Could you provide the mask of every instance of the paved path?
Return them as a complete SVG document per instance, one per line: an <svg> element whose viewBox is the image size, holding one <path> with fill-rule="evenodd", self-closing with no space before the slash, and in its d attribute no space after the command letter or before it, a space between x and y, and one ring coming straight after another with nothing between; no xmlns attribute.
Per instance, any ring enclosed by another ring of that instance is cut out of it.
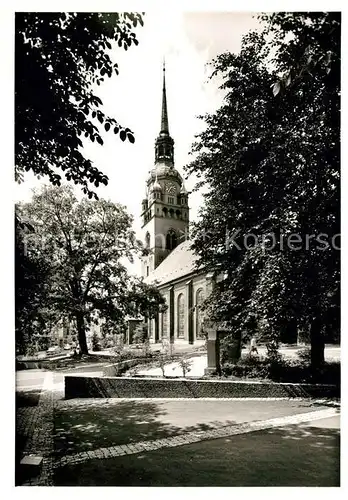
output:
<svg viewBox="0 0 348 500"><path fill-rule="evenodd" d="M49 486L53 485L53 437L54 431L53 408L55 392L51 390L53 383L53 373L46 371L43 375L40 397L37 405L17 409L17 433L19 433L27 438L20 458L31 455L41 456L43 460L40 476L22 483L25 485L40 485Z"/></svg>

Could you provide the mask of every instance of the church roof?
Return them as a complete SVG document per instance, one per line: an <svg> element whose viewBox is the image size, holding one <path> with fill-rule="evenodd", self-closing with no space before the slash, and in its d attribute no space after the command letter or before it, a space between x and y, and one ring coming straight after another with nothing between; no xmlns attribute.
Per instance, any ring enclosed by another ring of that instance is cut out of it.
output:
<svg viewBox="0 0 348 500"><path fill-rule="evenodd" d="M160 286L183 277L197 270L196 263L198 258L190 247L191 243L188 239L178 245L163 261L144 281L147 283L152 283L156 281Z"/></svg>

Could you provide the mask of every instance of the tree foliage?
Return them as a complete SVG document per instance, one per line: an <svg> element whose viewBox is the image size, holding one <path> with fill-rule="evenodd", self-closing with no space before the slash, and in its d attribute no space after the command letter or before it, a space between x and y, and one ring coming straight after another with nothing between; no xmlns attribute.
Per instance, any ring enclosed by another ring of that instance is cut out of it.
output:
<svg viewBox="0 0 348 500"><path fill-rule="evenodd" d="M45 259L41 257L36 251L28 251L27 244L28 235L33 235L35 231L32 225L27 221L22 218L22 214L17 209L15 217L15 318L16 344L16 351L21 354L26 354L31 343L33 343L34 338L39 339L45 335L55 319L55 313L45 306L49 301L47 284L49 275L49 268Z"/></svg>
<svg viewBox="0 0 348 500"><path fill-rule="evenodd" d="M278 341L281 330L296 317L298 328L309 332L312 348L312 365L317 366L323 362L325 336L332 338L339 335L339 256L337 235L340 231L339 188L340 156L340 15L336 13L278 13L261 15L264 31L245 35L240 54L223 53L214 60L212 77L223 78L222 88L225 92L224 104L213 114L204 116L207 127L198 137L192 151L197 155L187 168L202 178L198 186L207 181L210 186L200 218L193 231L194 247L199 256L199 264L224 276L206 303L212 317L219 321L227 321L233 328L234 336L249 337L256 327L270 344ZM287 243L291 234L298 234L296 249ZM326 245L317 240L321 233L325 235Z"/></svg>
<svg viewBox="0 0 348 500"><path fill-rule="evenodd" d="M83 153L83 140L88 140L103 145L102 130L110 131L118 135L122 141L128 140L133 143L135 138L130 129L119 124L115 118L107 116L102 109L102 102L95 92L96 85L100 85L106 78L118 73L118 65L111 60L111 51L117 46L126 50L133 45L138 44L134 30L139 24L143 25L142 15L135 13L30 13L16 13L15 42L15 167L16 179L22 181L24 171L31 171L38 176L45 176L54 185L61 185L62 175L68 180L81 185L85 194L97 197L90 187L107 184L108 179Z"/></svg>
<svg viewBox="0 0 348 500"><path fill-rule="evenodd" d="M49 303L53 309L75 320L76 324L81 352L87 354L86 330L91 323L103 321L105 328L116 331L119 325L123 325L127 314L134 315L143 312L148 308L153 311L163 305L164 300L156 289L129 275L125 266L125 259L132 260L135 252L140 251L140 247L131 228L132 220L122 206L102 199L91 201L85 198L78 202L70 187L45 187L34 195L32 201L22 206L22 211L36 230L28 241L28 247L40 253L49 267Z"/></svg>

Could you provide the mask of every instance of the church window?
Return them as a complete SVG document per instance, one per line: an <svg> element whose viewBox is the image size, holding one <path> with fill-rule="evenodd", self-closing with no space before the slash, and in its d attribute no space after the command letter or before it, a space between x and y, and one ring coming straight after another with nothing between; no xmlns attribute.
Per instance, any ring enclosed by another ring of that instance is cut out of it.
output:
<svg viewBox="0 0 348 500"><path fill-rule="evenodd" d="M204 333L203 335L202 329L203 317L202 304L204 300L204 294L202 289L198 289L196 293L196 302L195 306L196 318L196 338L204 338Z"/></svg>
<svg viewBox="0 0 348 500"><path fill-rule="evenodd" d="M172 250L176 247L177 243L177 237L175 231L171 229L172 230L169 230L166 236L166 249L171 250Z"/></svg>
<svg viewBox="0 0 348 500"><path fill-rule="evenodd" d="M184 333L185 317L184 319L185 305L184 296L181 292L178 297L177 302L177 335L180 339L184 337Z"/></svg>
<svg viewBox="0 0 348 500"><path fill-rule="evenodd" d="M162 337L167 337L168 333L167 329L168 327L168 318L167 309L166 311L162 313Z"/></svg>
<svg viewBox="0 0 348 500"><path fill-rule="evenodd" d="M174 204L174 198L172 197L168 197L168 204Z"/></svg>
<svg viewBox="0 0 348 500"><path fill-rule="evenodd" d="M150 234L148 231L145 236L146 249L147 248L149 248L150 247L150 243L151 239Z"/></svg>
<svg viewBox="0 0 348 500"><path fill-rule="evenodd" d="M146 271L146 275L149 276L149 266L147 266Z"/></svg>

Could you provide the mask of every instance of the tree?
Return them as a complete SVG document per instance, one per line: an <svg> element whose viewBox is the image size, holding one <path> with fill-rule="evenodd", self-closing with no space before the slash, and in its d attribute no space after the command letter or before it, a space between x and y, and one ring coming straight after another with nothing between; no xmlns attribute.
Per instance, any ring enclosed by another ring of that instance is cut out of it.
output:
<svg viewBox="0 0 348 500"><path fill-rule="evenodd" d="M16 342L16 350L18 353L25 354L32 344L33 339L37 338L38 344L48 330L50 324L54 321L55 317L54 313L43 306L48 302L48 289L47 285L49 274L49 268L45 259L40 256L35 250L28 251L27 244L28 235L32 235L36 232L33 227L29 222L24 220L20 211L16 210L15 219L15 320Z"/></svg>
<svg viewBox="0 0 348 500"><path fill-rule="evenodd" d="M144 284L137 278L129 276L123 261L128 258L132 261L134 252L140 251L140 247L131 228L132 220L122 206L102 199L91 201L86 198L79 202L70 187L45 187L39 192L35 193L31 202L21 206L22 210L35 229L35 238L28 239L28 247L40 249L50 267L49 300L52 308L69 317L75 319L81 353L87 355L86 330L90 324L96 320L105 322L106 326L124 324L126 315L133 315L138 313L139 308L146 308L147 297L151 297L147 307L154 309L156 299L158 309L165 301L153 287Z"/></svg>
<svg viewBox="0 0 348 500"><path fill-rule="evenodd" d="M191 371L191 367L193 363L193 360L186 359L182 357L178 362L178 364L181 368L183 372L183 377L186 377L186 374Z"/></svg>
<svg viewBox="0 0 348 500"><path fill-rule="evenodd" d="M311 341L312 367L317 369L324 363L325 332L339 332L339 254L337 236L340 232L339 201L340 18L338 13L279 13L261 16L266 28L260 33L250 33L244 37L239 55L224 53L214 60L212 77L218 76L223 79L222 89L226 92L223 104L214 114L204 116L207 128L197 139L192 151L197 155L188 167L188 172L196 174L202 178L197 187L206 182L211 186L205 197L206 203L201 212L201 219L193 229L194 249L199 255L198 264L223 276L206 302L211 317L218 321L226 321L233 329L233 338L247 338L257 323L260 333L273 350L283 328L296 317L297 327L309 332ZM302 245L289 245L290 235L296 235Z"/></svg>
<svg viewBox="0 0 348 500"><path fill-rule="evenodd" d="M60 186L63 174L66 179L82 186L84 193L91 197L96 195L91 189L90 185L97 187L102 183L107 185L108 179L83 153L83 139L102 144L101 130L112 131L119 136L122 141L128 140L133 143L135 138L130 129L120 125L115 118L107 116L102 109L102 101L94 92L95 84L100 85L104 79L118 73L118 65L111 60L110 53L115 43L126 50L133 45L138 43L133 29L143 24L142 15L135 13L28 13L16 13L15 40L15 171L17 180L22 181L24 171L31 171L38 176L45 176L52 184Z"/></svg>

